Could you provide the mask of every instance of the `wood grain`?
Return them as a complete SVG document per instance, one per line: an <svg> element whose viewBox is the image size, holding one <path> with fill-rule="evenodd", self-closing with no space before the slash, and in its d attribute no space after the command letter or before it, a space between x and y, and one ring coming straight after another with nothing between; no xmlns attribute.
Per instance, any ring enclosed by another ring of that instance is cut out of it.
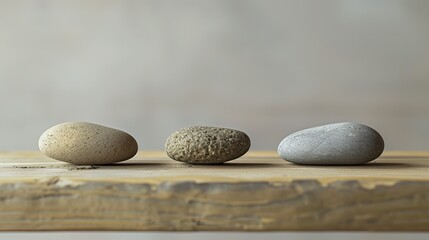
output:
<svg viewBox="0 0 429 240"><path fill-rule="evenodd" d="M238 160L215 166L188 165L170 160L161 152L141 152L131 160L113 165L101 166L76 166L52 160L36 152L0 152L0 230L135 230L186 231L191 230L226 231L249 230L253 231L286 230L300 231L309 230L324 230L429 231L429 152L387 152L378 159L368 164L360 166L303 166L291 164L280 159L275 152L250 152Z"/></svg>

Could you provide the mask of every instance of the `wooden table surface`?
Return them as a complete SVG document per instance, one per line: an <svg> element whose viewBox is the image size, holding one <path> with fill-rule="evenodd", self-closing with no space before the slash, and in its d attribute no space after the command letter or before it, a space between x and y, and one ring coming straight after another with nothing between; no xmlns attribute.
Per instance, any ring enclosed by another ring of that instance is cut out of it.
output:
<svg viewBox="0 0 429 240"><path fill-rule="evenodd" d="M429 231L429 152L387 152L373 162L359 166L305 166L291 164L279 158L275 152L250 152L241 158L221 165L206 166L200 165L189 165L171 160L162 152L140 152L131 160L112 165L98 166L75 166L50 159L37 152L0 152L0 230L154 230L165 231L178 230L239 231L244 230L259 231L284 230L301 231L307 230L420 231Z"/></svg>

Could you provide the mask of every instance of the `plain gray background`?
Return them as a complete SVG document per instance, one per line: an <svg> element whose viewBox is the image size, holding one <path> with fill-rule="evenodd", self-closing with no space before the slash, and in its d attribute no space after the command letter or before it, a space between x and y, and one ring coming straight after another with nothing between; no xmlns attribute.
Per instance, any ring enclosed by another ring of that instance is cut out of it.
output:
<svg viewBox="0 0 429 240"><path fill-rule="evenodd" d="M387 150L429 150L429 1L421 0L288 0L202 0L148 1L126 0L75 0L71 1L39 0L0 0L0 150L36 150L39 136L46 129L57 123L75 120L89 121L125 130L135 136L142 150L161 150L169 134L181 127L199 124L237 128L248 133L252 139L252 149L274 150L283 137L300 129L332 122L351 121L359 122L372 126L384 136ZM176 239L203 238L264 239L272 237L276 239L345 239L424 239L428 234L362 233L356 235L334 233L208 234L174 234ZM173 234L131 233L3 233L0 238L11 239L27 238L42 239L72 236L84 239L126 237L136 239L171 239Z"/></svg>
<svg viewBox="0 0 429 240"><path fill-rule="evenodd" d="M138 140L141 150L161 150L168 135L179 128L192 125L210 125L236 128L247 132L251 137L253 150L264 149L275 150L280 140L290 133L305 128L333 122L352 121L364 123L378 130L384 136L387 150L429 150L429 0L352 0L334 1L300 0L293 1L267 0L180 0L176 1L98 0L65 1L43 0L0 0L0 150L36 150L38 138L45 129L62 122L79 120L93 122L128 131Z"/></svg>

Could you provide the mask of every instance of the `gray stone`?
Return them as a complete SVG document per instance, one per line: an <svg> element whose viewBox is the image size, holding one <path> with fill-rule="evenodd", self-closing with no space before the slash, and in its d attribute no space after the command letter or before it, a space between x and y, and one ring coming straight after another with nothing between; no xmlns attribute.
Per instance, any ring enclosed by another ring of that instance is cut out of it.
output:
<svg viewBox="0 0 429 240"><path fill-rule="evenodd" d="M281 141L278 147L278 153L280 157L286 160L297 164L318 165L356 165L365 163L373 160L380 156L384 149L384 141L380 134L375 130L365 125L347 122L326 125L307 129L291 134Z"/></svg>
<svg viewBox="0 0 429 240"><path fill-rule="evenodd" d="M39 148L47 156L57 160L78 165L92 165L109 164L126 160L132 157L137 153L138 147L136 140L132 136L125 132L115 129L91 123L83 122L66 122L52 127L45 131L41 136L39 140Z"/></svg>
<svg viewBox="0 0 429 240"><path fill-rule="evenodd" d="M167 155L171 158L178 161L194 164L217 164L232 160L244 155L250 149L250 139L246 134L240 131L232 129L204 126L192 126L194 127L183 128L175 132L168 137L165 147Z"/></svg>

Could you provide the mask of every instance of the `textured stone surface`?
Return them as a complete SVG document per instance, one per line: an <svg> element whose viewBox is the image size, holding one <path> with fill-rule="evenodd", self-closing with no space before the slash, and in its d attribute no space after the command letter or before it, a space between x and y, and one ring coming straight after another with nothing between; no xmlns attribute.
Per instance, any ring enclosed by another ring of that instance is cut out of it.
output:
<svg viewBox="0 0 429 240"><path fill-rule="evenodd" d="M175 132L167 139L165 148L168 156L173 159L179 161L194 164L218 164L238 158L247 152L250 147L250 139L246 134L240 131L232 129L214 127L200 126L195 126L193 127L183 128Z"/></svg>
<svg viewBox="0 0 429 240"><path fill-rule="evenodd" d="M380 134L376 131L368 126L356 123L348 123L343 123L331 124L307 129L294 133L286 137L278 146L278 153L280 157L288 161L298 164L321 165L353 165L362 164L373 160L380 156L384 149L384 142Z"/></svg>
<svg viewBox="0 0 429 240"><path fill-rule="evenodd" d="M49 157L60 161L67 162L79 165L86 165L109 164L126 160L132 157L137 153L138 147L136 140L132 136L125 132L115 129L91 123L83 122L67 122L51 127L42 134L39 140L39 147L41 151Z"/></svg>

